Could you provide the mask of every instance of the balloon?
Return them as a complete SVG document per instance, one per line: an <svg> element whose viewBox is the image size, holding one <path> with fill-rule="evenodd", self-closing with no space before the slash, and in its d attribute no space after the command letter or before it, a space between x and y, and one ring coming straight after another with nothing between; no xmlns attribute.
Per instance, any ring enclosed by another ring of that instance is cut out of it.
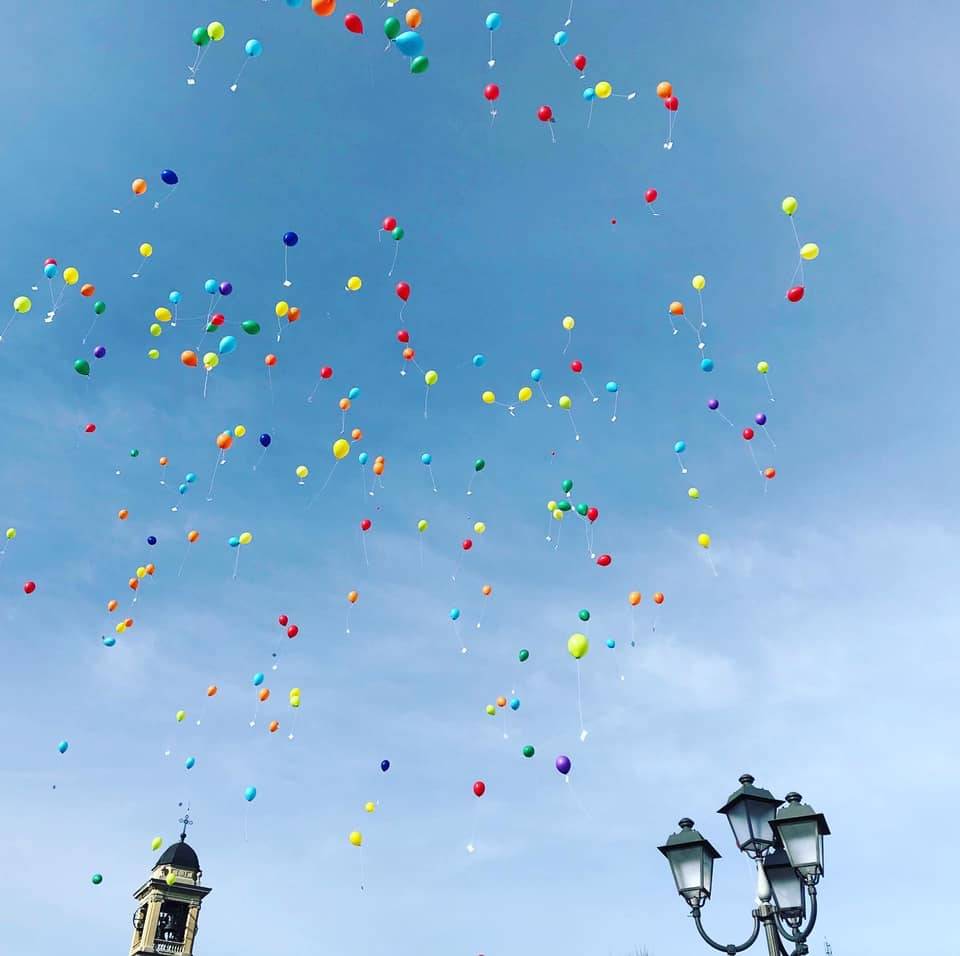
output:
<svg viewBox="0 0 960 956"><path fill-rule="evenodd" d="M490 31L495 31L500 27L502 20L500 13L492 12L486 16L485 22L486 28Z"/></svg>
<svg viewBox="0 0 960 956"><path fill-rule="evenodd" d="M619 391L619 386L617 382L613 381L608 381L605 386L605 390L609 393L614 394Z"/></svg>
<svg viewBox="0 0 960 956"><path fill-rule="evenodd" d="M481 458L477 458L474 463L474 468L475 472L481 472L485 467L485 460Z"/></svg>
<svg viewBox="0 0 960 956"><path fill-rule="evenodd" d="M183 721L186 716L186 712L182 710L178 710L175 715L178 723Z"/></svg>
<svg viewBox="0 0 960 956"><path fill-rule="evenodd" d="M706 280L704 276L700 275L695 275L691 281L692 287L699 292L703 290L706 284Z"/></svg>
<svg viewBox="0 0 960 956"><path fill-rule="evenodd" d="M742 436L744 440L749 441L753 439L755 434L753 429L747 427L742 430Z"/></svg>
<svg viewBox="0 0 960 956"><path fill-rule="evenodd" d="M674 444L673 449L675 453L679 454L683 453L686 449L686 444L684 440L679 440Z"/></svg>
<svg viewBox="0 0 960 956"><path fill-rule="evenodd" d="M485 533L486 527L484 522L479 521L474 524L474 529L475 533L480 534Z"/></svg>
<svg viewBox="0 0 960 956"><path fill-rule="evenodd" d="M596 93L594 87L586 87L582 93L582 97L585 101L589 102L596 98Z"/></svg>
<svg viewBox="0 0 960 956"><path fill-rule="evenodd" d="M260 702L264 702L270 698L270 692L268 688L262 688L258 693L258 698Z"/></svg>
<svg viewBox="0 0 960 956"><path fill-rule="evenodd" d="M131 190L136 195L142 195L148 190L147 182L141 178L135 178L131 184Z"/></svg>
<svg viewBox="0 0 960 956"><path fill-rule="evenodd" d="M518 390L518 400L521 402L527 402L532 398L533 394L532 389L526 386L523 387Z"/></svg>
<svg viewBox="0 0 960 956"><path fill-rule="evenodd" d="M408 30L398 35L395 41L397 49L406 56L411 57L415 57L422 53L424 46L424 42L422 36L418 33L412 30Z"/></svg>
<svg viewBox="0 0 960 956"><path fill-rule="evenodd" d="M434 370L431 369L426 372L424 376L424 380L427 386L431 386L435 385L438 381L438 373Z"/></svg>
<svg viewBox="0 0 960 956"><path fill-rule="evenodd" d="M568 41L568 36L566 32L561 30L556 32L554 35L553 40L554 45L561 47L566 45Z"/></svg>
<svg viewBox="0 0 960 956"><path fill-rule="evenodd" d="M67 267L63 273L64 282L68 285L74 285L79 279L79 271L74 267Z"/></svg>
<svg viewBox="0 0 960 956"><path fill-rule="evenodd" d="M709 534L704 533L700 533L697 537L697 542L699 546L705 549L709 549L711 545L711 538Z"/></svg>
<svg viewBox="0 0 960 956"><path fill-rule="evenodd" d="M349 840L350 844L356 847L362 847L362 834L358 831L352 831L349 835Z"/></svg>
<svg viewBox="0 0 960 956"><path fill-rule="evenodd" d="M348 13L344 19L344 24L347 30L355 34L363 34L363 26L361 18L356 13Z"/></svg>
<svg viewBox="0 0 960 956"><path fill-rule="evenodd" d="M215 368L219 363L219 357L216 353L208 352L204 354L202 361L205 368L208 372Z"/></svg>
<svg viewBox="0 0 960 956"><path fill-rule="evenodd" d="M532 758L535 754L535 748L531 745L525 745L522 749L522 753L525 758Z"/></svg>
<svg viewBox="0 0 960 956"><path fill-rule="evenodd" d="M269 733L275 733L279 728L279 721L274 720L269 723L268 727Z"/></svg>
<svg viewBox="0 0 960 956"><path fill-rule="evenodd" d="M95 290L95 285L88 283L84 283L81 287L80 291L82 296L86 297L90 297L94 294Z"/></svg>
<svg viewBox="0 0 960 956"><path fill-rule="evenodd" d="M472 549L473 543L471 539L468 538L463 540L461 546L463 551L468 551Z"/></svg>
<svg viewBox="0 0 960 956"><path fill-rule="evenodd" d="M763 412L757 414L753 417L757 425L763 426L767 423L767 417Z"/></svg>
<svg viewBox="0 0 960 956"><path fill-rule="evenodd" d="M168 296L168 300L173 304L178 304L181 300L182 296L179 291L174 290L170 292Z"/></svg>
<svg viewBox="0 0 960 956"><path fill-rule="evenodd" d="M168 886L172 886L176 884L177 880L177 876L175 871L170 871L165 878L165 880Z"/></svg>
<svg viewBox="0 0 960 956"><path fill-rule="evenodd" d="M648 204L652 203L656 201L658 197L658 192L655 188L651 188L646 190L645 195L645 199Z"/></svg>
<svg viewBox="0 0 960 956"><path fill-rule="evenodd" d="M192 41L199 47L207 45L210 41L210 37L206 28L201 26L194 29L192 33Z"/></svg>
<svg viewBox="0 0 960 956"><path fill-rule="evenodd" d="M561 395L558 400L558 404L561 409L568 410L572 409L572 400L569 396L565 395Z"/></svg>
<svg viewBox="0 0 960 956"><path fill-rule="evenodd" d="M102 874L98 873L94 873L91 877L91 883L94 885L100 885L103 880Z"/></svg>
<svg viewBox="0 0 960 956"><path fill-rule="evenodd" d="M631 605L635 607L641 603L642 597L641 593L637 591L631 591L628 596L628 600Z"/></svg>
<svg viewBox="0 0 960 956"><path fill-rule="evenodd" d="M69 748L69 744L67 740L62 740L58 745L58 750L60 754L65 754Z"/></svg>
<svg viewBox="0 0 960 956"><path fill-rule="evenodd" d="M45 277L52 280L58 273L58 269L56 263L48 263L44 265L43 270Z"/></svg>
<svg viewBox="0 0 960 956"><path fill-rule="evenodd" d="M153 252L153 246L149 243L142 243L139 247L139 253L142 257L147 258L151 257Z"/></svg>
<svg viewBox="0 0 960 956"><path fill-rule="evenodd" d="M490 716L495 716L496 712L496 708L493 704L488 704L485 708L485 712Z"/></svg>
<svg viewBox="0 0 960 956"><path fill-rule="evenodd" d="M672 95L672 84L667 81L663 81L657 84L657 95L662 99L666 99Z"/></svg>
<svg viewBox="0 0 960 956"><path fill-rule="evenodd" d="M372 802L369 801L364 804L364 808L365 812L369 813L373 813L375 811L376 805Z"/></svg>
<svg viewBox="0 0 960 956"><path fill-rule="evenodd" d="M405 23L412 29L416 29L422 22L422 14L420 10L416 8L410 8L405 15Z"/></svg>
<svg viewBox="0 0 960 956"><path fill-rule="evenodd" d="M150 349L147 353L148 359L155 360L159 358L160 354L159 350L155 349Z"/></svg>
<svg viewBox="0 0 960 956"><path fill-rule="evenodd" d="M596 562L598 566L604 567L608 567L612 563L612 559L611 555L607 554L602 554L597 557Z"/></svg>
<svg viewBox="0 0 960 956"><path fill-rule="evenodd" d="M225 27L220 21L211 21L207 27L207 32L211 40L218 42L224 38L225 34Z"/></svg>
<svg viewBox="0 0 960 956"><path fill-rule="evenodd" d="M699 491L696 487L692 487L688 489L688 497L694 500L699 499L700 495Z"/></svg>
<svg viewBox="0 0 960 956"><path fill-rule="evenodd" d="M476 780L473 785L473 792L478 798L483 796L486 790L485 783L481 780Z"/></svg>
<svg viewBox="0 0 960 956"><path fill-rule="evenodd" d="M188 770L192 769L195 765L196 761L195 757L191 756L186 759L185 764L185 768Z"/></svg>
<svg viewBox="0 0 960 956"><path fill-rule="evenodd" d="M197 353L191 350L186 350L181 353L180 361L183 365L189 367L196 367L198 363Z"/></svg>
<svg viewBox="0 0 960 956"><path fill-rule="evenodd" d="M215 295L218 291L218 284L216 279L210 278L204 281L204 289L208 294Z"/></svg>
<svg viewBox="0 0 960 956"><path fill-rule="evenodd" d="M700 365L702 371L708 373L713 371L715 366L713 359L707 358L702 358Z"/></svg>
<svg viewBox="0 0 960 956"><path fill-rule="evenodd" d="M399 34L401 30L401 25L399 20L394 17L388 17L384 23L384 33L388 40L394 40Z"/></svg>
<svg viewBox="0 0 960 956"><path fill-rule="evenodd" d="M529 651L524 648L519 651L518 657L521 662L525 662L529 657Z"/></svg>
<svg viewBox="0 0 960 956"><path fill-rule="evenodd" d="M769 363L765 361L758 362L756 367L758 372L761 374L767 374L769 370Z"/></svg>
<svg viewBox="0 0 960 956"><path fill-rule="evenodd" d="M11 527L11 528L6 529L5 536L7 540L15 540L17 532L15 528Z"/></svg>
<svg viewBox="0 0 960 956"><path fill-rule="evenodd" d="M662 605L664 602L664 596L662 592L655 592L653 596L654 602L658 605Z"/></svg>
<svg viewBox="0 0 960 956"><path fill-rule="evenodd" d="M402 299L405 303L409 299L411 291L410 285L404 281L396 283L395 291L398 297Z"/></svg>
<svg viewBox="0 0 960 956"><path fill-rule="evenodd" d="M770 467L765 469L763 474L766 479L772 479L776 477L776 468Z"/></svg>
<svg viewBox="0 0 960 956"><path fill-rule="evenodd" d="M247 56L253 58L258 57L263 53L263 47L261 41L255 38L251 38L245 43L244 50Z"/></svg>
<svg viewBox="0 0 960 956"><path fill-rule="evenodd" d="M486 99L492 102L499 98L500 92L499 86L495 84L488 84L484 89L483 94Z"/></svg>
<svg viewBox="0 0 960 956"><path fill-rule="evenodd" d="M589 641L587 637L581 633L574 633L569 638L567 644L567 648L570 655L578 660L582 658L588 653L589 647Z"/></svg>
<svg viewBox="0 0 960 956"><path fill-rule="evenodd" d="M296 246L299 241L299 237L297 233L292 231L288 231L283 234L282 239L283 244L288 247Z"/></svg>
<svg viewBox="0 0 960 956"><path fill-rule="evenodd" d="M242 321L241 326L244 332L251 335L258 334L261 330L260 324L254 320L247 319Z"/></svg>
<svg viewBox="0 0 960 956"><path fill-rule="evenodd" d="M553 118L553 113L552 108L548 105L542 105L538 108L537 113L538 119L542 122L550 122Z"/></svg>
<svg viewBox="0 0 960 956"><path fill-rule="evenodd" d="M393 229L391 233L392 237L395 241L399 241L404 238L405 232L403 228L398 226ZM421 59L426 60L426 58L422 58L418 57L417 59ZM413 66L411 66L411 70L413 70ZM425 65L422 69L426 69Z"/></svg>
<svg viewBox="0 0 960 956"><path fill-rule="evenodd" d="M675 96L668 96L664 101L664 105L669 111L674 112L678 110L679 104L679 99Z"/></svg>
<svg viewBox="0 0 960 956"><path fill-rule="evenodd" d="M799 302L804 296L805 290L803 286L796 286L789 289L786 294L786 298L791 302Z"/></svg>
<svg viewBox="0 0 960 956"><path fill-rule="evenodd" d="M800 250L800 256L804 259L809 261L816 259L819 255L819 246L815 243L805 243Z"/></svg>
<svg viewBox="0 0 960 956"><path fill-rule="evenodd" d="M159 849L162 844L162 838L158 836L153 838L151 842L151 850L155 850Z"/></svg>
<svg viewBox="0 0 960 956"><path fill-rule="evenodd" d="M381 227L383 231L392 232L397 226L397 222L396 217L388 216L383 219Z"/></svg>
<svg viewBox="0 0 960 956"><path fill-rule="evenodd" d="M362 279L358 276L354 275L349 278L346 285L349 291L358 291L362 286Z"/></svg>
<svg viewBox="0 0 960 956"><path fill-rule="evenodd" d="M341 460L348 456L350 451L350 445L347 440L340 438L333 443L332 450L335 459Z"/></svg>
<svg viewBox="0 0 960 956"><path fill-rule="evenodd" d="M242 545L247 545L251 543L253 539L253 535L248 531L244 531L239 537L239 543Z"/></svg>
<svg viewBox="0 0 960 956"><path fill-rule="evenodd" d="M73 364L75 371L79 374L87 377L90 373L90 366L88 361L84 359L77 359Z"/></svg>
<svg viewBox="0 0 960 956"><path fill-rule="evenodd" d="M162 180L166 185L174 186L178 184L179 180L178 174L171 169L163 169L160 174Z"/></svg>
<svg viewBox="0 0 960 956"><path fill-rule="evenodd" d="M792 196L787 196L782 200L781 207L784 213L789 216L793 216L797 210L798 206L798 202L796 198Z"/></svg>
<svg viewBox="0 0 960 956"><path fill-rule="evenodd" d="M332 15L336 8L336 0L311 0L311 5L314 13L324 17Z"/></svg>
<svg viewBox="0 0 960 956"><path fill-rule="evenodd" d="M579 360L573 360L570 364L571 371L578 374L582 372L583 366L582 362Z"/></svg>
<svg viewBox="0 0 960 956"><path fill-rule="evenodd" d="M32 302L30 298L26 296L17 296L13 301L13 307L16 312L20 314L26 314L32 309Z"/></svg>
<svg viewBox="0 0 960 956"><path fill-rule="evenodd" d="M383 759L380 764L380 768L382 772L387 772L390 767L390 761L387 759Z"/></svg>
<svg viewBox="0 0 960 956"><path fill-rule="evenodd" d="M565 755L559 755L555 761L555 767L559 773L565 776L569 773L572 768L572 763L569 757Z"/></svg>
<svg viewBox="0 0 960 956"><path fill-rule="evenodd" d="M158 307L155 311L154 315L157 320L165 323L171 321L172 317L170 310L165 307Z"/></svg>
<svg viewBox="0 0 960 956"><path fill-rule="evenodd" d="M596 96L601 99L607 99L612 93L612 87L610 83L606 81L600 81L594 86Z"/></svg>
<svg viewBox="0 0 960 956"><path fill-rule="evenodd" d="M252 680L253 686L259 686L263 683L264 679L264 674L259 672L253 676Z"/></svg>
<svg viewBox="0 0 960 956"><path fill-rule="evenodd" d="M563 318L562 323L562 327L566 330L571 332L574 328L576 323L574 317L568 315Z"/></svg>
<svg viewBox="0 0 960 956"><path fill-rule="evenodd" d="M572 61L574 67L582 72L586 68L587 58L582 54L576 54Z"/></svg>
<svg viewBox="0 0 960 956"><path fill-rule="evenodd" d="M459 608L452 608L449 613L449 616L452 621L456 621L461 617L461 612Z"/></svg>
<svg viewBox="0 0 960 956"><path fill-rule="evenodd" d="M263 448L267 448L272 443L272 439L269 433L261 433L258 440L260 444Z"/></svg>
<svg viewBox="0 0 960 956"><path fill-rule="evenodd" d="M233 336L224 336L220 341L218 347L218 353L221 355L229 354L236 350L237 344L237 339Z"/></svg>
<svg viewBox="0 0 960 956"><path fill-rule="evenodd" d="M425 56L421 55L413 58L410 65L410 72L414 74L420 74L426 72L429 66L429 59ZM398 239L402 238L403 230L395 230L394 238ZM396 235L396 232L400 232L402 235Z"/></svg>
<svg viewBox="0 0 960 956"><path fill-rule="evenodd" d="M483 392L481 396L482 400L486 404L494 404L496 400L495 393L488 390Z"/></svg>
<svg viewBox="0 0 960 956"><path fill-rule="evenodd" d="M257 789L253 786L248 786L244 792L244 799L249 802L252 802L255 798L257 794Z"/></svg>

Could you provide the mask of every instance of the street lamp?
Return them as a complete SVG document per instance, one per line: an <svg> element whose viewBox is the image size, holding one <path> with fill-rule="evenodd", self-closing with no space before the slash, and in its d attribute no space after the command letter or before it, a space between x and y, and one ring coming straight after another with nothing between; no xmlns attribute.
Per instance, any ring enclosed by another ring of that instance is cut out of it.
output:
<svg viewBox="0 0 960 956"><path fill-rule="evenodd" d="M768 791L755 786L752 775L740 776L740 786L718 812L726 815L739 849L757 863L757 907L752 913L754 924L751 936L741 945L716 943L702 927L701 909L712 893L713 862L721 856L693 826L693 821L685 817L679 822L680 830L670 836L660 850L669 862L678 892L688 904L700 936L714 949L732 956L751 947L763 929L770 956L805 956L809 951L806 942L814 927L817 916L816 885L823 873L823 836L830 833L825 817L801 802L800 794L790 792L784 805ZM800 929L807 916L807 896L810 901L808 925ZM794 947L789 954L780 939Z"/></svg>

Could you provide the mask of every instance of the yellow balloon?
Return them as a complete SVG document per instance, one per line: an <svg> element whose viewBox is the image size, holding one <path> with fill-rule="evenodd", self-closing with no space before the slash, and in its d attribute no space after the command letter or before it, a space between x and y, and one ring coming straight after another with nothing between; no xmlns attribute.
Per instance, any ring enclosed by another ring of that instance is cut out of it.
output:
<svg viewBox="0 0 960 956"><path fill-rule="evenodd" d="M153 246L149 243L142 243L139 247L139 252L142 257L147 258L151 257L153 252Z"/></svg>
<svg viewBox="0 0 960 956"><path fill-rule="evenodd" d="M359 276L353 275L348 280L346 286L349 291L358 291L362 286L362 280Z"/></svg>
<svg viewBox="0 0 960 956"><path fill-rule="evenodd" d="M529 401L532 397L533 393L531 387L523 386L518 392L518 399L521 403Z"/></svg>
<svg viewBox="0 0 960 956"><path fill-rule="evenodd" d="M155 850L159 849L162 844L162 838L158 836L153 838L151 842L151 850Z"/></svg>
<svg viewBox="0 0 960 956"><path fill-rule="evenodd" d="M789 216L792 216L797 210L798 206L798 202L796 198L792 196L788 196L783 199L781 205L782 211Z"/></svg>
<svg viewBox="0 0 960 956"><path fill-rule="evenodd" d="M548 511L552 512L557 509L557 502L554 500L550 500L547 504Z"/></svg>
<svg viewBox="0 0 960 956"><path fill-rule="evenodd" d="M125 632L126 626L124 621L120 621L115 627L116 633L121 634Z"/></svg>
<svg viewBox="0 0 960 956"><path fill-rule="evenodd" d="M160 322L169 322L172 318L172 314L169 309L162 307L158 307L155 311L155 318Z"/></svg>
<svg viewBox="0 0 960 956"><path fill-rule="evenodd" d="M285 317L289 311L289 304L283 300L279 300L275 306L275 313L278 318Z"/></svg>
<svg viewBox="0 0 960 956"><path fill-rule="evenodd" d="M348 456L350 452L350 445L348 441L342 438L335 440L332 446L332 451L334 456L337 460L341 460Z"/></svg>
<svg viewBox="0 0 960 956"><path fill-rule="evenodd" d="M32 302L30 298L26 296L17 296L13 301L13 307L16 312L20 314L26 314L32 309Z"/></svg>
<svg viewBox="0 0 960 956"><path fill-rule="evenodd" d="M11 540L15 539L17 532L15 528L11 527L6 530L5 535L7 540Z"/></svg>
<svg viewBox="0 0 960 956"><path fill-rule="evenodd" d="M426 372L424 376L424 380L427 386L431 386L435 385L438 381L438 373L434 370L431 369Z"/></svg>
<svg viewBox="0 0 960 956"><path fill-rule="evenodd" d="M149 328L150 334L155 337L159 337L162 333L162 329L161 325L157 323L152 323Z"/></svg>
<svg viewBox="0 0 960 956"><path fill-rule="evenodd" d="M350 844L356 847L362 847L362 834L358 831L352 831L349 835L349 840Z"/></svg>
<svg viewBox="0 0 960 956"><path fill-rule="evenodd" d="M159 359L160 355L159 350L155 349L150 349L147 354L150 359L154 360Z"/></svg>
<svg viewBox="0 0 960 956"><path fill-rule="evenodd" d="M692 487L688 489L688 497L695 500L700 498L700 494L699 490L696 487Z"/></svg>
<svg viewBox="0 0 960 956"><path fill-rule="evenodd" d="M290 699L290 706L294 708L299 708L300 704L300 697Z"/></svg>
<svg viewBox="0 0 960 956"><path fill-rule="evenodd" d="M578 660L584 657L587 653L589 649L589 640L583 633L575 633L570 636L567 645L568 651L574 658Z"/></svg>
<svg viewBox="0 0 960 956"><path fill-rule="evenodd" d="M576 325L574 317L568 315L563 318L562 323L563 328L568 331L572 331Z"/></svg>
<svg viewBox="0 0 960 956"><path fill-rule="evenodd" d="M301 689L296 687L292 688L290 692L290 696L295 696L299 697L301 693Z"/></svg>
<svg viewBox="0 0 960 956"><path fill-rule="evenodd" d="M486 530L486 526L484 522L479 521L474 524L474 532L478 534L483 534Z"/></svg>
<svg viewBox="0 0 960 956"><path fill-rule="evenodd" d="M373 813L375 810L375 802L368 801L364 806L364 810L368 813Z"/></svg>
<svg viewBox="0 0 960 956"><path fill-rule="evenodd" d="M253 535L249 531L245 531L239 535L239 541L241 545L247 545L251 543L253 539Z"/></svg>
<svg viewBox="0 0 960 956"><path fill-rule="evenodd" d="M141 566L136 569L136 577L139 579L143 579L146 575L146 567Z"/></svg>
<svg viewBox="0 0 960 956"><path fill-rule="evenodd" d="M816 259L819 255L819 246L815 243L805 243L800 250L800 256L804 259L809 261Z"/></svg>
<svg viewBox="0 0 960 956"><path fill-rule="evenodd" d="M429 525L428 521L425 519L420 519L417 524L417 528L420 533L424 532L428 529Z"/></svg>
<svg viewBox="0 0 960 956"><path fill-rule="evenodd" d="M74 285L79 279L79 271L74 267L67 267L63 273L64 280L67 285Z"/></svg>
<svg viewBox="0 0 960 956"><path fill-rule="evenodd" d="M207 33L213 41L217 42L223 39L225 35L225 26L219 21L211 21L207 27Z"/></svg>
<svg viewBox="0 0 960 956"><path fill-rule="evenodd" d="M567 395L561 395L558 401L558 404L561 409L568 410L572 409L572 399Z"/></svg>
<svg viewBox="0 0 960 956"><path fill-rule="evenodd" d="M241 438L245 436L247 430L245 426L241 424L239 424L234 427L233 433L235 438Z"/></svg>
<svg viewBox="0 0 960 956"><path fill-rule="evenodd" d="M706 284L706 280L704 276L699 274L695 275L691 281L693 288L699 292L704 289Z"/></svg>
<svg viewBox="0 0 960 956"><path fill-rule="evenodd" d="M177 722L181 722L186 718L186 713L183 709L176 712L176 718Z"/></svg>
<svg viewBox="0 0 960 956"><path fill-rule="evenodd" d="M758 362L756 367L758 372L762 374L766 374L769 370L769 365L767 361L763 361Z"/></svg>
<svg viewBox="0 0 960 956"><path fill-rule="evenodd" d="M295 470L296 476L301 479L305 479L309 474L309 470L307 466L303 465L298 465Z"/></svg>
<svg viewBox="0 0 960 956"><path fill-rule="evenodd" d="M495 716L496 712L496 707L492 704L488 704L485 708L486 713L490 716Z"/></svg>
<svg viewBox="0 0 960 956"><path fill-rule="evenodd" d="M486 404L491 404L495 403L496 398L494 392L489 390L485 390L481 395L482 401Z"/></svg>
<svg viewBox="0 0 960 956"><path fill-rule="evenodd" d="M165 876L165 880L168 886L172 886L176 884L177 878L176 874L173 870Z"/></svg>
<svg viewBox="0 0 960 956"><path fill-rule="evenodd" d="M698 545L707 550L711 545L711 538L709 534L704 533L700 533L697 538Z"/></svg>
<svg viewBox="0 0 960 956"><path fill-rule="evenodd" d="M553 515L554 519L559 521L563 520L564 512L558 508L553 510Z"/></svg>
<svg viewBox="0 0 960 956"><path fill-rule="evenodd" d="M216 367L219 363L219 356L213 352L208 352L204 354L202 361L205 368L209 371Z"/></svg>
<svg viewBox="0 0 960 956"><path fill-rule="evenodd" d="M608 98L612 93L612 87L610 83L606 81L601 81L596 84L594 88L597 98L602 99Z"/></svg>

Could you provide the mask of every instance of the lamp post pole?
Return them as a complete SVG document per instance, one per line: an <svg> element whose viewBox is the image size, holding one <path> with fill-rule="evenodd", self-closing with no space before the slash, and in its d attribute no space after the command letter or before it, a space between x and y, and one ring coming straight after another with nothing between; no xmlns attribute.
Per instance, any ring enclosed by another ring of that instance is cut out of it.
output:
<svg viewBox="0 0 960 956"><path fill-rule="evenodd" d="M691 819L683 818L678 832L671 835L660 849L669 862L678 892L688 904L699 935L712 949L734 956L752 947L763 930L769 956L806 956L809 952L807 941L815 926L818 911L816 886L823 873L823 836L830 834L825 817L803 803L800 794L790 792L785 803L766 790L755 786L752 775L744 774L740 779L741 786L719 811L728 818L738 848L757 863L756 909L752 911L753 931L742 944L720 944L711 938L702 925L702 909L712 893L713 862L721 856L695 828Z"/></svg>

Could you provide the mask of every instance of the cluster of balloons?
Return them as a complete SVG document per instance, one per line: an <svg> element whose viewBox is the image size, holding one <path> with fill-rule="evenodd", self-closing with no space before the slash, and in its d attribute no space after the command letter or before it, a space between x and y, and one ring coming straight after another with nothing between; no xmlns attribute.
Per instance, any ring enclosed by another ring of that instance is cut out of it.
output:
<svg viewBox="0 0 960 956"><path fill-rule="evenodd" d="M421 34L415 29L422 24L422 12L414 7L406 11L403 25L397 17L391 16L386 19L383 27L385 35L389 43L410 60L409 69L412 74L423 74L429 67L429 59L423 54L424 42Z"/></svg>
<svg viewBox="0 0 960 956"><path fill-rule="evenodd" d="M798 208L798 200L792 196L787 196L782 200L781 209L790 220L797 247L799 259L790 285L785 296L790 303L797 303L803 299L805 291L804 262L815 260L819 256L820 250L818 244L811 242L801 243L794 218Z"/></svg>

